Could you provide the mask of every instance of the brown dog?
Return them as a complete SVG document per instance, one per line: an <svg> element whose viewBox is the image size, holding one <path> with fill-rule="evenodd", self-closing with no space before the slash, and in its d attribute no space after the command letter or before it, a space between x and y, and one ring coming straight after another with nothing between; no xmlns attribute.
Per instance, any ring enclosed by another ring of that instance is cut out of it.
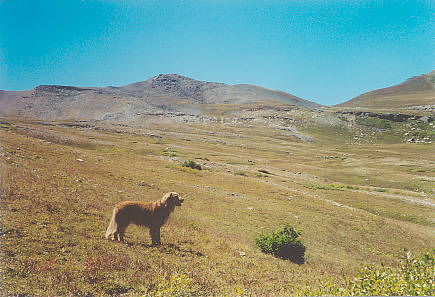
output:
<svg viewBox="0 0 435 297"><path fill-rule="evenodd" d="M177 193L173 192L169 192L163 196L163 198L154 202L130 201L124 201L115 206L113 210L113 214L105 235L106 239L109 239L113 238L113 240L123 241L124 234L126 229L129 225L131 223L141 226L145 226L149 228L153 246L154 245L160 245L160 229L167 221L171 212L173 212L176 206L180 206L184 199L181 199Z"/></svg>

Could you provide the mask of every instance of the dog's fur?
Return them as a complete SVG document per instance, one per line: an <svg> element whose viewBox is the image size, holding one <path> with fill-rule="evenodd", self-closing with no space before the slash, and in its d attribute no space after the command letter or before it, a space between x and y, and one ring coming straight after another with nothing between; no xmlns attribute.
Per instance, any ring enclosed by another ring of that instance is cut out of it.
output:
<svg viewBox="0 0 435 297"><path fill-rule="evenodd" d="M184 200L175 192L169 192L163 196L163 198L154 202L130 201L125 201L116 205L113 210L113 214L105 235L106 239L111 239L119 241L123 241L126 228L132 223L141 226L145 226L149 228L153 246L154 245L160 245L160 229L167 221L171 212L173 212L176 206L181 206L181 204Z"/></svg>

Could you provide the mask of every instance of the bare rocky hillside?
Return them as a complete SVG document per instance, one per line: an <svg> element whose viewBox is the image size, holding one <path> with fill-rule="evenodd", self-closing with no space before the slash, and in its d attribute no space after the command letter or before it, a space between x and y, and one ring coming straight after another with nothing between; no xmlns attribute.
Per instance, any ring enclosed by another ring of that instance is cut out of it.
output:
<svg viewBox="0 0 435 297"><path fill-rule="evenodd" d="M289 104L307 108L316 108L322 106L313 102L279 91L270 90L257 86L244 84L240 85L229 85L221 83L199 81L175 74L162 74L142 82L135 83L120 87L80 87L49 85L42 85L27 91L0 91L0 115L11 115L47 119L82 119L87 120L92 119L110 121L133 121L149 115L169 114L174 113L183 115L194 116L201 114L203 104L241 104L270 101Z"/></svg>

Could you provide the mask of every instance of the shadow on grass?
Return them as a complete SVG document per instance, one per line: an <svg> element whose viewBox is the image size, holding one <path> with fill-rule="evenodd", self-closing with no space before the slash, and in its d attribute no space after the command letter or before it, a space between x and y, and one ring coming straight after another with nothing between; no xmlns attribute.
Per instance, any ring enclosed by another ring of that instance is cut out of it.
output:
<svg viewBox="0 0 435 297"><path fill-rule="evenodd" d="M173 253L173 252L177 253L181 253L181 256L186 256L184 255L189 254L197 256L204 257L205 255L199 251L197 251L187 248L182 248L174 244L169 243L169 244L160 245L159 247L161 251L163 251L169 253Z"/></svg>
<svg viewBox="0 0 435 297"><path fill-rule="evenodd" d="M279 251L275 256L282 259L291 261L292 262L300 265L305 263L305 257L304 259L306 247L304 246L286 246L286 247Z"/></svg>
<svg viewBox="0 0 435 297"><path fill-rule="evenodd" d="M123 243L127 245L132 247L137 246L145 248L156 248L160 250L160 252L163 252L169 254L173 254L178 255L182 257L186 256L188 254L197 256L202 257L206 256L205 255L199 251L196 251L192 249L187 248L183 248L177 245L172 243L157 245L157 246L150 244L143 243L131 242L124 241Z"/></svg>

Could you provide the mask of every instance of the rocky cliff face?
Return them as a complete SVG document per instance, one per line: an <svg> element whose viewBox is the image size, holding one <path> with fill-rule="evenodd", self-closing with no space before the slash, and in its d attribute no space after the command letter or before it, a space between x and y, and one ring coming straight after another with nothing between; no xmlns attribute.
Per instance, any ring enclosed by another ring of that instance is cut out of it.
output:
<svg viewBox="0 0 435 297"><path fill-rule="evenodd" d="M91 87L84 88L71 86L41 85L32 90L16 92L0 91L0 115L11 115L31 117L45 119L86 119L126 121L133 121L137 118L152 114L170 113L179 113L191 115L197 115L201 113L201 104L243 104L267 101L285 103L307 108L316 108L322 106L315 103L283 92L270 90L261 87L249 85L229 85L221 83L199 81L176 74L162 74L147 80L120 87L107 87L103 88Z"/></svg>

